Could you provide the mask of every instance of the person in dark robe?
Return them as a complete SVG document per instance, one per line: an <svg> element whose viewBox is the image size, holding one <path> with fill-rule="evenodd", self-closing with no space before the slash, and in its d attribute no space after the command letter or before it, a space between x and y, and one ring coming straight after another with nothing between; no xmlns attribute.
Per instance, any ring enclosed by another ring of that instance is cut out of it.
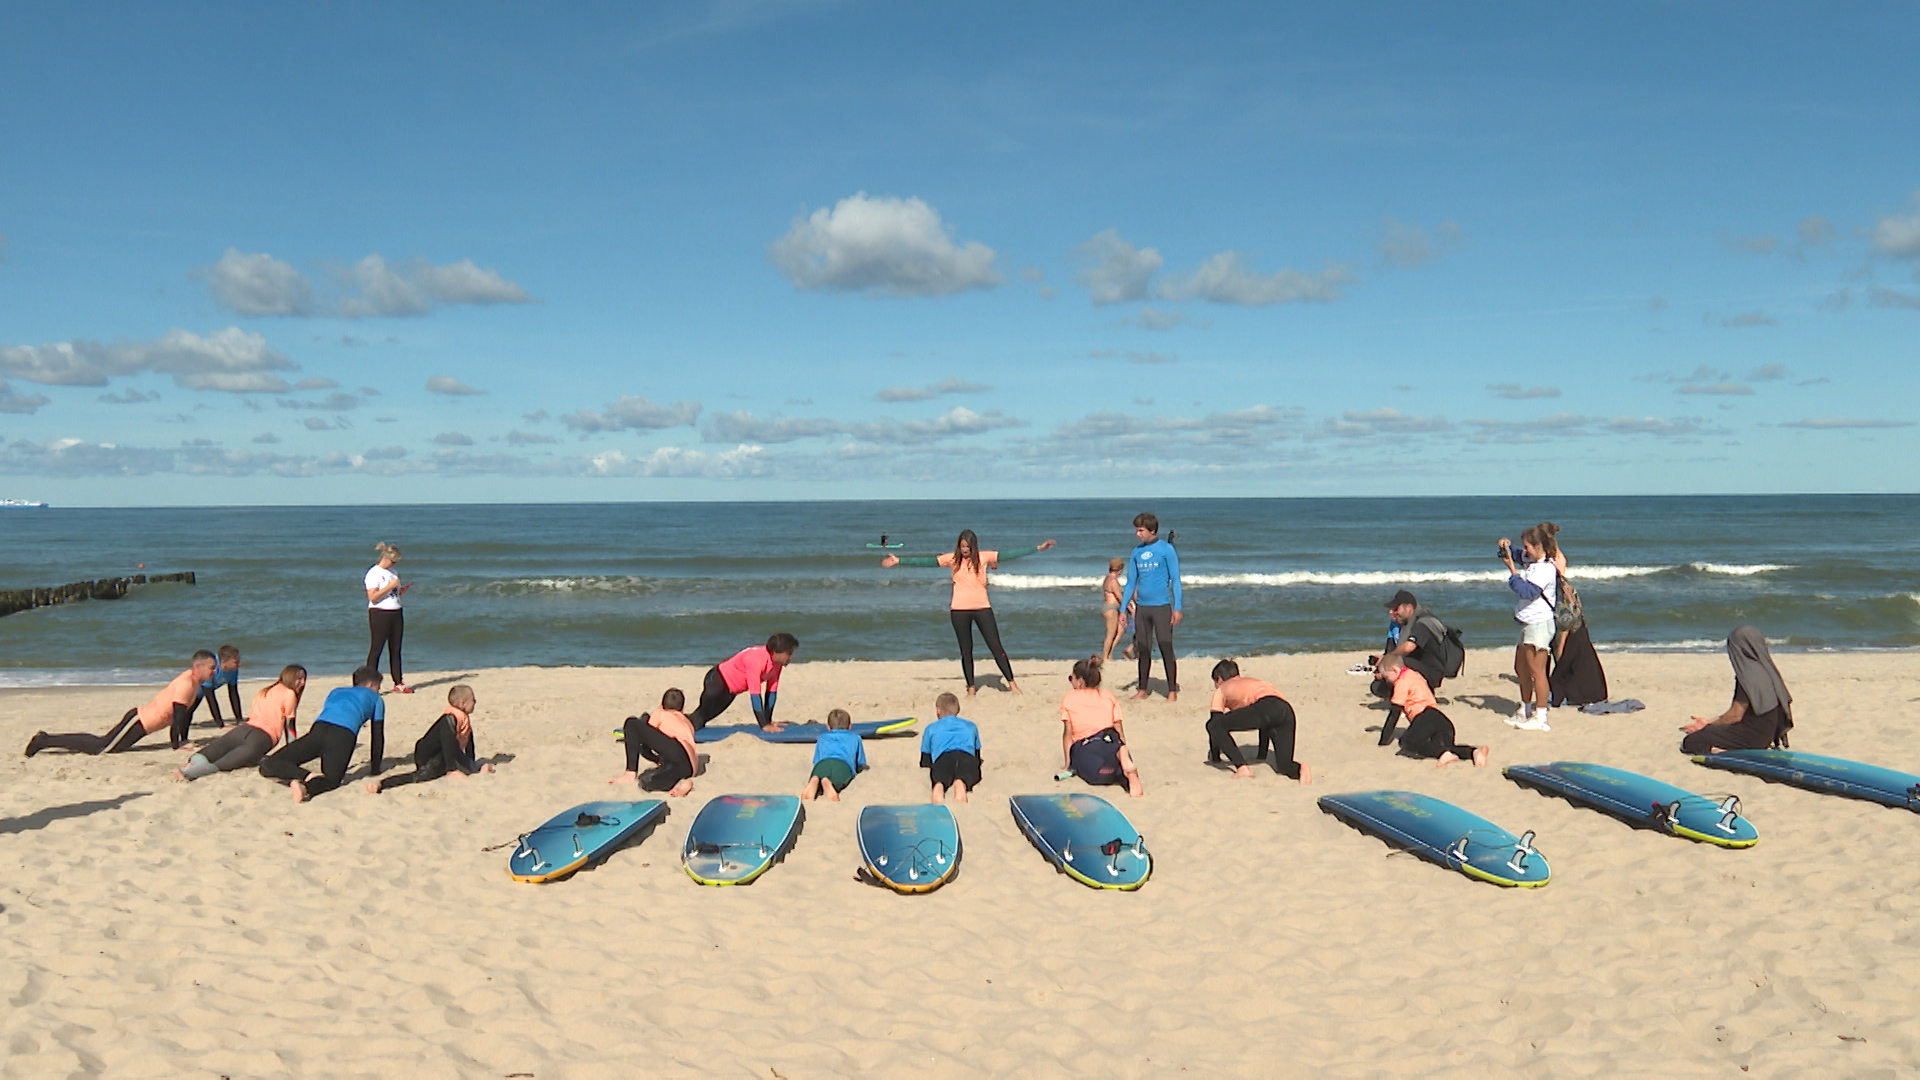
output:
<svg viewBox="0 0 1920 1080"><path fill-rule="evenodd" d="M1583 621L1566 635L1553 663L1549 678L1551 704L1555 707L1579 707L1608 699L1608 686L1603 666L1591 640L1587 624Z"/></svg>
<svg viewBox="0 0 1920 1080"><path fill-rule="evenodd" d="M1684 753L1696 755L1731 749L1759 749L1782 748L1788 745L1787 733L1793 725L1790 708L1792 700L1760 631L1750 626L1740 626L1729 634L1726 645L1736 680L1730 707L1717 717L1694 717L1679 729L1686 733L1680 748Z"/></svg>

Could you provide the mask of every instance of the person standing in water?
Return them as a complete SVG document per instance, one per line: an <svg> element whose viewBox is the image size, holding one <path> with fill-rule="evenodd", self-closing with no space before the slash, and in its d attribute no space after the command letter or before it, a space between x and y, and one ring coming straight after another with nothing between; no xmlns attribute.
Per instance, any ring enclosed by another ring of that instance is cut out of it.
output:
<svg viewBox="0 0 1920 1080"><path fill-rule="evenodd" d="M1173 649L1172 632L1182 619L1182 595L1178 554L1169 542L1158 538L1159 522L1153 513L1140 513L1133 521L1137 543L1130 560L1131 565L1122 601L1123 607L1131 607L1134 613L1137 687L1133 700L1149 699L1153 644L1157 642L1165 670L1168 702L1178 700L1177 663Z"/></svg>
<svg viewBox="0 0 1920 1080"><path fill-rule="evenodd" d="M1002 645L997 624L987 593L987 571L998 568L1000 563L1050 549L1056 541L1048 539L1034 547L1004 552L980 549L977 536L972 529L959 532L954 551L934 557L898 557L890 554L881 559L882 568L901 566L947 568L951 570L952 587L950 617L960 651L962 671L968 697L976 695L973 631L977 626L1004 679L1007 691L1018 693L1009 658Z"/></svg>
<svg viewBox="0 0 1920 1080"><path fill-rule="evenodd" d="M402 644L404 621L400 598L412 585L402 582L392 568L402 557L400 550L384 541L376 543L377 563L368 570L364 578L371 642L365 666L378 670L382 649L387 652L394 693L409 694L413 692L404 683L402 667Z"/></svg>

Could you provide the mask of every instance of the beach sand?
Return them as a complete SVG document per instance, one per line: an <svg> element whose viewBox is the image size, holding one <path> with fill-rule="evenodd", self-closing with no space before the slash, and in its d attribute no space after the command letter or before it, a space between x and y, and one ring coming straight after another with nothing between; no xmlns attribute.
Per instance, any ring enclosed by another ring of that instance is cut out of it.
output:
<svg viewBox="0 0 1920 1080"><path fill-rule="evenodd" d="M798 792L811 750L737 737L709 746L709 768L652 837L571 880L537 887L509 881L500 845L571 804L610 797L623 761L611 731L674 684L695 692L702 672L691 668L418 672L415 696L389 698L389 755L409 752L456 677L476 687L479 747L500 772L367 795L356 784L301 806L252 770L178 785L167 774L183 756L152 745L121 756L17 755L34 729L99 731L153 689L25 690L0 694L0 1041L0 1076L475 1077L741 1076L768 1079L916 1073L934 1076L1890 1076L1920 1070L1920 820L1912 814L1699 768L1677 752L1679 722L1725 708L1732 680L1724 656L1605 654L1614 696L1642 699L1646 712L1595 718L1556 709L1552 733L1516 732L1500 721L1516 700L1508 652L1477 651L1441 696L1464 741L1492 744L1492 768L1434 767L1375 746L1378 720L1348 655L1265 657L1243 663L1294 701L1315 783L1304 788L1267 772L1239 781L1203 764L1207 658L1183 658L1184 700L1126 705L1127 731L1147 782L1144 800L1106 792L1149 839L1156 873L1139 893L1096 893L1055 872L1017 831L1006 796L1085 787L1054 783L1066 662L1018 661L1024 697L987 689L964 712L983 729L986 785L958 812L966 852L958 878L931 896L901 897L856 882L853 826L860 805L925 799L916 738L868 743L872 765L838 804L811 804L796 849L750 888L700 888L678 867L678 845L701 802L719 793ZM1795 748L1920 770L1919 654L1783 655L1779 662L1796 699ZM1537 836L1555 877L1543 890L1502 890L1405 856L1317 811L1316 795L1386 787L1423 791ZM1736 791L1763 838L1751 851L1725 851L1642 830L1508 783L1498 766L1560 759L1602 761L1702 791ZM816 719L840 705L860 720L930 713L935 693L959 688L950 662L796 664L780 694L783 720ZM339 680L315 679L302 719ZM750 721L744 701L720 723Z"/></svg>

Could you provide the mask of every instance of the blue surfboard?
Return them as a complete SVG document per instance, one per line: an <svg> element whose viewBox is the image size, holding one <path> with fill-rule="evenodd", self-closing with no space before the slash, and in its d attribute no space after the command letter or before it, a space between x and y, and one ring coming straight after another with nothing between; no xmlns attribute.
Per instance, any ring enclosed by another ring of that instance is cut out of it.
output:
<svg viewBox="0 0 1920 1080"><path fill-rule="evenodd" d="M1732 750L1692 757L1694 764L1748 774L1801 787L1920 812L1920 776L1848 760L1790 751L1756 750Z"/></svg>
<svg viewBox="0 0 1920 1080"><path fill-rule="evenodd" d="M702 744L716 742L735 734L751 734L766 742L813 744L828 730L825 724L817 722L787 724L780 732L769 732L754 724L715 725L700 729L695 733L695 741ZM864 722L852 724L849 730L863 738L880 738L910 735L917 718L908 717L890 720Z"/></svg>
<svg viewBox="0 0 1920 1080"><path fill-rule="evenodd" d="M1551 870L1544 856L1533 847L1533 831L1519 836L1450 803L1415 793L1400 791L1373 791L1324 796L1317 801L1321 809L1352 826L1431 861L1480 880L1511 887L1539 887L1548 884Z"/></svg>
<svg viewBox="0 0 1920 1080"><path fill-rule="evenodd" d="M805 816L800 799L786 795L725 795L710 800L700 811L689 830L683 848L683 867L693 880L704 885L720 886L748 884L766 871L788 851L797 837Z"/></svg>
<svg viewBox="0 0 1920 1080"><path fill-rule="evenodd" d="M1575 802L1616 816L1634 825L1659 829L1685 838L1730 848L1748 848L1758 843L1758 831L1739 813L1740 803L1735 795L1716 800L1636 773L1591 763L1555 762L1549 764L1508 766L1502 773L1509 779L1554 793Z"/></svg>
<svg viewBox="0 0 1920 1080"><path fill-rule="evenodd" d="M957 871L961 852L959 831L951 810L946 805L924 803L904 805L874 805L863 808L857 822L857 840L866 873L877 882L898 892L912 894L927 893L947 883Z"/></svg>
<svg viewBox="0 0 1920 1080"><path fill-rule="evenodd" d="M1083 884L1100 889L1129 891L1139 889L1151 875L1152 861L1143 838L1122 813L1101 797L1083 793L1012 796L1009 800L1012 814L1026 836L1057 869Z"/></svg>
<svg viewBox="0 0 1920 1080"><path fill-rule="evenodd" d="M641 830L663 819L669 811L664 800L653 799L634 802L589 802L564 811L527 834L520 836L508 861L508 872L517 882L540 883L557 880L611 854Z"/></svg>

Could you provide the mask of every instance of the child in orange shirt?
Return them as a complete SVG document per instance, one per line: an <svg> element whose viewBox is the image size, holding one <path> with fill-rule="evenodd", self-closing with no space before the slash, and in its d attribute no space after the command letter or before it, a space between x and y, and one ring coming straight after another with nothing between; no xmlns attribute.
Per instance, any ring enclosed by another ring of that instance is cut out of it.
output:
<svg viewBox="0 0 1920 1080"><path fill-rule="evenodd" d="M46 749L62 749L90 755L125 752L145 736L167 727L170 731L170 746L176 750L186 743L192 706L200 694L201 685L213 676L217 662L214 652L202 650L193 654L190 668L176 676L147 704L130 710L104 735L77 733L50 734L44 731L37 732L26 745L25 756L31 757Z"/></svg>
<svg viewBox="0 0 1920 1080"><path fill-rule="evenodd" d="M645 790L664 791L671 797L683 797L693 790L692 778L699 769L693 724L684 713L685 697L681 689L671 688L663 694L659 711L627 718L623 729L626 757L626 771L607 782L614 784L640 781L639 762L643 758L660 766L650 772L642 785Z"/></svg>
<svg viewBox="0 0 1920 1080"><path fill-rule="evenodd" d="M446 709L416 743L413 754L414 770L410 773L367 781L365 791L376 794L393 787L434 780L444 776L461 777L494 771L491 764L478 762L471 716L477 705L477 697L470 685L458 684L449 689Z"/></svg>
<svg viewBox="0 0 1920 1080"><path fill-rule="evenodd" d="M1075 663L1069 681L1072 688L1060 701L1060 715L1063 725L1063 758L1066 768L1058 778L1075 775L1091 785L1126 784L1130 797L1141 797L1144 793L1139 773L1125 744L1119 704L1111 694L1100 688L1102 665L1098 657L1090 657Z"/></svg>
<svg viewBox="0 0 1920 1080"><path fill-rule="evenodd" d="M1450 719L1438 709L1432 691L1423 675L1403 663L1400 655L1390 654L1382 657L1376 669L1379 677L1388 680L1392 687L1390 712L1382 727L1380 746L1390 745L1395 728L1402 717L1407 718L1409 726L1401 742L1402 750L1416 757L1437 758L1436 768L1459 760L1470 759L1476 767L1487 765L1490 751L1486 745L1476 748L1454 743L1455 729Z"/></svg>

